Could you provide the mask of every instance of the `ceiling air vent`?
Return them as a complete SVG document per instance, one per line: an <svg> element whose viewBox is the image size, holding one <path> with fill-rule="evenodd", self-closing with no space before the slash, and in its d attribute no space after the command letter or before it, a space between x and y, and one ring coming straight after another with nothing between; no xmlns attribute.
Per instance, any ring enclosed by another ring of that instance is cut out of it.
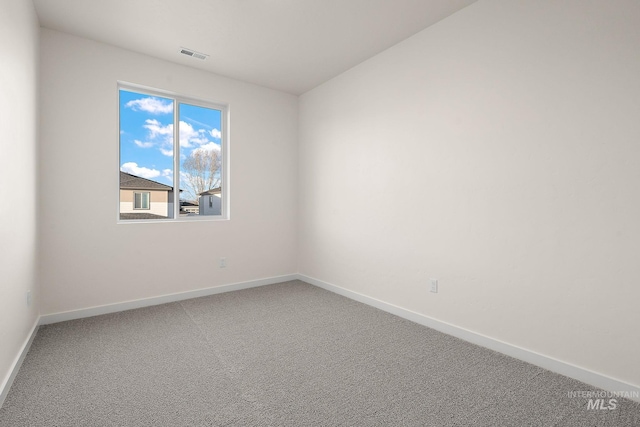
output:
<svg viewBox="0 0 640 427"><path fill-rule="evenodd" d="M200 60L206 60L206 59L209 55L198 52L195 51L190 49L184 48L180 48L180 53Z"/></svg>

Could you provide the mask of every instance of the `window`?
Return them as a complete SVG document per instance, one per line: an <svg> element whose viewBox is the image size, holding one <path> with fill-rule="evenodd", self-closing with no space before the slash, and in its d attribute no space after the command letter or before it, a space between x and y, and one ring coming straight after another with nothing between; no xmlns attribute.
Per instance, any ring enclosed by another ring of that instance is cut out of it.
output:
<svg viewBox="0 0 640 427"><path fill-rule="evenodd" d="M228 114L226 105L188 98L157 90L144 89L131 85L119 84L119 221L152 220L192 220L228 218L228 185L227 132Z"/></svg>
<svg viewBox="0 0 640 427"><path fill-rule="evenodd" d="M149 205L150 197L150 193L148 192L134 192L134 209L150 209Z"/></svg>

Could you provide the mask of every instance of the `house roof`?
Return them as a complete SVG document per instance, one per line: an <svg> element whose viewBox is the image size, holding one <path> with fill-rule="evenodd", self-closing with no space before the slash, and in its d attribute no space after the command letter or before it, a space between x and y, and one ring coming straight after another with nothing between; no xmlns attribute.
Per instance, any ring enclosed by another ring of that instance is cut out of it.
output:
<svg viewBox="0 0 640 427"><path fill-rule="evenodd" d="M217 188L211 189L201 193L199 193L200 196L207 195L211 195L220 194L221 192L221 188L219 187Z"/></svg>
<svg viewBox="0 0 640 427"><path fill-rule="evenodd" d="M129 189L152 190L161 190L172 191L173 187L166 185L144 178L140 177L121 171L120 172L120 189Z"/></svg>

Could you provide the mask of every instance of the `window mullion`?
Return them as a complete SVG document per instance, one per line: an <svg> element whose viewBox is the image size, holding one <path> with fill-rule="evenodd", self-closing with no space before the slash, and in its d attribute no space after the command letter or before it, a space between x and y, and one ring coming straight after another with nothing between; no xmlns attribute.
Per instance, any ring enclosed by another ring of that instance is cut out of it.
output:
<svg viewBox="0 0 640 427"><path fill-rule="evenodd" d="M174 187L173 201L174 207L174 219L178 219L180 212L180 187L179 189L180 181L180 143L179 138L180 134L179 127L179 111L180 105L177 99L174 98L174 112L173 141L174 145L173 149L174 155L174 171L173 175Z"/></svg>

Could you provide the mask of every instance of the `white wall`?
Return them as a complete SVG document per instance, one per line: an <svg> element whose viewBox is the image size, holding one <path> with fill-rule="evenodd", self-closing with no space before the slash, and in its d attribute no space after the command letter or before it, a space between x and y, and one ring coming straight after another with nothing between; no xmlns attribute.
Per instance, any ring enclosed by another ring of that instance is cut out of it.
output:
<svg viewBox="0 0 640 427"><path fill-rule="evenodd" d="M2 391L11 369L36 320L38 312L37 307L39 296L36 281L36 212L37 208L36 167L36 147L38 116L37 99L38 43L38 22L31 2L20 0L3 0L0 4L0 179L3 184L0 188L0 392ZM30 308L26 304L26 290L32 290L33 303Z"/></svg>
<svg viewBox="0 0 640 427"><path fill-rule="evenodd" d="M296 268L297 97L240 82L44 28L41 33L41 182L41 268L43 296L42 314L47 314L294 273ZM231 217L230 221L116 224L118 192L118 80L175 92L185 95L229 104L231 168L230 189ZM86 208L76 210L67 200L95 194L90 214ZM228 268L218 269L218 257L227 257Z"/></svg>
<svg viewBox="0 0 640 427"><path fill-rule="evenodd" d="M600 1L482 0L309 92L300 98L299 195L299 270L302 274L639 386L640 302L640 113L640 3L634 0ZM428 293L429 277L440 279L440 293Z"/></svg>

